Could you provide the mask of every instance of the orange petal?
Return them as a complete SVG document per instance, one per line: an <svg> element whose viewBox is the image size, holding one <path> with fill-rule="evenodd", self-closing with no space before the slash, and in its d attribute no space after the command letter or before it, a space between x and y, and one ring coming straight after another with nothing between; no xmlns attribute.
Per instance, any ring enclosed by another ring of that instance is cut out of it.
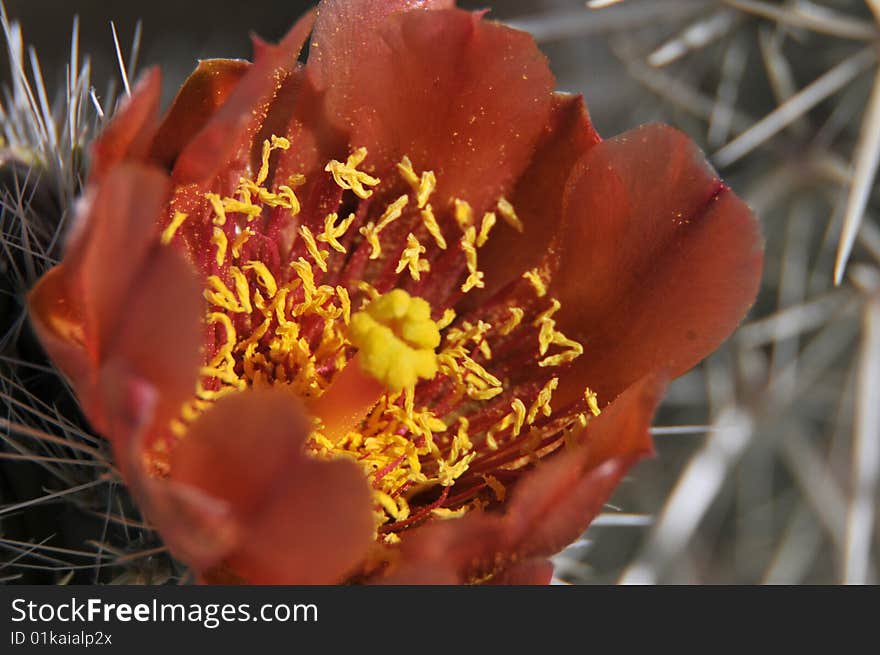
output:
<svg viewBox="0 0 880 655"><path fill-rule="evenodd" d="M509 198L524 228L522 234L502 221L479 254L480 268L485 274L486 289L467 294L462 305L469 308L479 306L496 291L528 270L536 267L558 250L564 189L574 165L584 153L601 141L591 122L582 97L557 93L553 95L551 112L530 164L518 182Z"/></svg>
<svg viewBox="0 0 880 655"><path fill-rule="evenodd" d="M331 66L325 72L328 118L350 133L351 146L367 146L370 156L365 163L387 171L408 154L416 170L434 170L439 183L431 204L445 208L454 196L468 201L478 213L505 194L526 167L549 114L554 80L544 57L528 34L479 19L479 15L457 10L436 11L412 11L390 15L375 32L366 30L359 24L347 28L360 33L350 50L360 58L342 64L338 77Z"/></svg>
<svg viewBox="0 0 880 655"><path fill-rule="evenodd" d="M591 421L575 447L549 459L523 478L514 489L505 517L507 548L521 557L550 556L570 543L583 532L601 508L621 478L633 463L654 452L648 429L655 409L666 385L655 377L649 377L634 385L604 409L601 415Z"/></svg>
<svg viewBox="0 0 880 655"><path fill-rule="evenodd" d="M102 365L101 398L112 423L108 435L115 443L130 442L139 428L152 424L155 429L164 431L168 421L179 414L181 405L192 396L202 358L202 287L195 273L179 252L165 247L157 247L133 278L119 309L115 330L106 343ZM140 402L145 394L129 395L129 379L133 379L150 390L147 402Z"/></svg>
<svg viewBox="0 0 880 655"><path fill-rule="evenodd" d="M372 498L364 474L356 464L347 460L319 461L304 454L303 446L311 425L293 395L280 391L251 391L225 397L195 422L172 456L172 480L195 488L230 505L240 539L225 562L237 575L248 582L258 584L310 584L339 582L361 562L373 540Z"/></svg>
<svg viewBox="0 0 880 655"><path fill-rule="evenodd" d="M673 377L686 371L719 345L745 316L757 293L762 267L762 242L757 221L745 204L723 185L695 145L685 135L667 126L652 124L594 146L579 162L569 181L565 201L561 262L549 292L561 300L563 308L557 316L560 330L583 344L585 352L563 378L553 400L561 406L580 397L586 384L598 393L601 402L608 402L629 385L651 371L666 369Z"/></svg>
<svg viewBox="0 0 880 655"><path fill-rule="evenodd" d="M88 414L93 405L94 369L85 346L85 332L80 302L69 295L64 264L59 264L44 274L28 294L29 317L41 344L54 363L71 382L76 390L80 403Z"/></svg>
<svg viewBox="0 0 880 655"><path fill-rule="evenodd" d="M101 360L103 347L114 332L126 305L135 305L138 299L131 295L131 287L155 244L159 217L167 200L168 180L158 169L126 162L110 170L93 196L87 196L80 209L65 259L65 266L69 293L81 305L85 344L96 363Z"/></svg>
<svg viewBox="0 0 880 655"><path fill-rule="evenodd" d="M417 9L446 9L454 7L455 0L324 0L320 5L311 42L308 63L309 73L318 88L338 84L347 85L360 74L358 63L379 45L371 33L388 16L395 13Z"/></svg>
<svg viewBox="0 0 880 655"><path fill-rule="evenodd" d="M190 183L205 184L210 182L225 168L240 170L250 162L254 137L268 113L275 95L298 65L297 58L311 30L315 12L308 12L296 23L277 47L262 49L260 60L253 64L200 132L186 144L176 161L172 175L176 185Z"/></svg>
<svg viewBox="0 0 880 655"><path fill-rule="evenodd" d="M152 145L151 157L157 162L170 169L179 154L190 140L199 132L226 101L229 95L250 67L248 62L240 60L211 59L200 61L197 67L180 88L171 106L159 127Z"/></svg>
<svg viewBox="0 0 880 655"><path fill-rule="evenodd" d="M501 573L490 580L487 584L496 585L548 585L551 581L554 569L551 562L542 558L533 558L512 565Z"/></svg>
<svg viewBox="0 0 880 655"><path fill-rule="evenodd" d="M464 584L493 571L499 560L507 558L503 541L504 533L504 524L499 516L474 511L459 519L429 523L405 533L398 553L389 570L375 581L385 584L421 585Z"/></svg>
<svg viewBox="0 0 880 655"><path fill-rule="evenodd" d="M145 72L132 90L132 94L115 113L112 119L95 142L92 149L92 158L88 179L89 184L100 183L112 167L124 161L143 162L148 156L151 143L158 125L159 105L161 93L161 74L159 68L151 68Z"/></svg>

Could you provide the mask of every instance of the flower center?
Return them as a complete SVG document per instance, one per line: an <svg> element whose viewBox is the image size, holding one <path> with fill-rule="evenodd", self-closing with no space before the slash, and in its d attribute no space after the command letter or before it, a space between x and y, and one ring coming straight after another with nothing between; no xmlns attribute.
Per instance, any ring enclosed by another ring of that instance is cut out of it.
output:
<svg viewBox="0 0 880 655"><path fill-rule="evenodd" d="M435 212L430 202L438 181L431 170L418 174L405 156L397 167L397 176L383 180L361 169L368 151L358 148L344 161L329 161L319 181L295 175L269 183L271 158L291 148L288 140L274 136L265 142L258 173L240 180L233 194L207 193L193 199L191 188L176 189L161 241L185 249L205 274L206 359L195 393L148 459L158 474L163 472L164 453L217 398L252 388L283 387L303 401L315 420L308 446L317 457L350 457L360 463L375 493L377 530L388 541L394 541L398 531L430 515L455 516L491 497L502 498L511 473L564 444L566 435L598 412L595 396L587 389L580 405L555 409L550 406L559 379L553 372L583 354L582 345L558 331L554 317L561 304L548 296L546 277L538 270L529 271L481 309L478 316L458 317L450 306L456 298L486 285L478 254L501 216L501 229L523 229L512 205L503 198L478 221L470 204L461 199ZM304 208L295 190L303 186L322 200L307 205L337 209L318 215ZM343 207L355 207L345 219L339 219Z"/></svg>

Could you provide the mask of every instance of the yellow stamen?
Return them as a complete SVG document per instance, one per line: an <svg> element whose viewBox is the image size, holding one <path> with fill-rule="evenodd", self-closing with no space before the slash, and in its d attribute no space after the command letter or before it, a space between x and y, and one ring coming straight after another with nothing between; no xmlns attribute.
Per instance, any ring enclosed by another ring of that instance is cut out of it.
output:
<svg viewBox="0 0 880 655"><path fill-rule="evenodd" d="M474 219L473 210L468 202L460 199L454 199L454 217L459 226L462 231L466 231L470 227L474 225Z"/></svg>
<svg viewBox="0 0 880 655"><path fill-rule="evenodd" d="M241 255L241 250L243 246L254 233L253 228L248 227L235 236L232 243L231 250L233 258L238 259Z"/></svg>
<svg viewBox="0 0 880 655"><path fill-rule="evenodd" d="M346 254L346 249L337 239L343 236L351 224L355 219L355 215L353 212L337 226L335 224L338 219L338 215L334 212L325 216L324 225L324 232L317 236L317 240L326 243L339 253Z"/></svg>
<svg viewBox="0 0 880 655"><path fill-rule="evenodd" d="M511 315L509 319L499 328L499 334L503 336L509 335L520 323L524 316L524 310L518 307L510 307L509 311Z"/></svg>
<svg viewBox="0 0 880 655"><path fill-rule="evenodd" d="M331 173L337 185L346 190L351 190L361 199L369 198L372 194L372 190L367 190L365 186L373 187L379 184L380 180L356 168L363 162L367 155L367 149L362 147L352 153L344 164L334 159L326 165L325 171Z"/></svg>
<svg viewBox="0 0 880 655"><path fill-rule="evenodd" d="M328 272L327 261L329 253L325 250L319 250L317 246L315 238L310 229L304 225L300 225L299 232L305 243L307 250L321 271Z"/></svg>
<svg viewBox="0 0 880 655"><path fill-rule="evenodd" d="M429 204L421 210L420 214L427 230L434 239L438 247L444 250L447 248L447 244L432 209L431 205Z"/></svg>
<svg viewBox="0 0 880 655"><path fill-rule="evenodd" d="M588 387L584 391L584 396L589 409L593 416L599 416L601 412L598 403L598 399L597 394Z"/></svg>
<svg viewBox="0 0 880 655"><path fill-rule="evenodd" d="M205 197L210 203L214 212L213 223L218 226L224 226L227 219L224 206L219 195L212 193L206 193Z"/></svg>
<svg viewBox="0 0 880 655"><path fill-rule="evenodd" d="M420 273L430 271L430 265L428 261L420 258L420 255L426 252L426 248L422 246L414 235L410 233L407 238L407 245L402 254L396 270L398 274L408 267L412 279L416 281L420 281Z"/></svg>
<svg viewBox="0 0 880 655"><path fill-rule="evenodd" d="M222 228L214 226L211 242L217 247L217 250L215 259L218 267L224 265L228 244L228 242L226 234Z"/></svg>
<svg viewBox="0 0 880 655"><path fill-rule="evenodd" d="M161 244L166 245L172 241L177 231L185 220L189 216L185 213L177 211L174 215L168 226L163 231L161 235Z"/></svg>
<svg viewBox="0 0 880 655"><path fill-rule="evenodd" d="M480 228L480 232L476 239L476 247L482 247L488 241L489 233L496 223L497 219L495 213L491 212L486 212L483 217Z"/></svg>
<svg viewBox="0 0 880 655"><path fill-rule="evenodd" d="M506 199L502 197L499 200L497 204L497 208L503 219L506 222L517 231L521 233L524 231L524 227L517 215L512 204Z"/></svg>
<svg viewBox="0 0 880 655"><path fill-rule="evenodd" d="M530 282L534 289L538 297L542 297L546 295L547 291L547 287L538 270L539 269L533 269L523 274L522 277Z"/></svg>
<svg viewBox="0 0 880 655"><path fill-rule="evenodd" d="M247 270L253 270L256 274L260 283L265 289L270 299L274 297L277 292L277 282L272 274L263 262L259 261L249 261L244 268Z"/></svg>

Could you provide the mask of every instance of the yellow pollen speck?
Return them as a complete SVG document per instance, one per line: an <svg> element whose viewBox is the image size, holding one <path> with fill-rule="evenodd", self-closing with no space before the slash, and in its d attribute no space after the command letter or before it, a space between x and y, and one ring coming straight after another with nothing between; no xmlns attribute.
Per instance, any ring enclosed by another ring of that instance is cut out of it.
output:
<svg viewBox="0 0 880 655"><path fill-rule="evenodd" d="M506 199L502 197L499 200L497 204L497 208L502 217L503 220L516 230L521 233L524 231L524 227L517 215L512 204Z"/></svg>
<svg viewBox="0 0 880 655"><path fill-rule="evenodd" d="M163 231L161 235L161 242L164 246L171 242L177 231L184 221L187 219L188 215L185 213L177 211L174 215L168 226Z"/></svg>
<svg viewBox="0 0 880 655"><path fill-rule="evenodd" d="M367 155L367 149L362 147L352 153L344 164L334 159L326 165L325 171L331 173L337 185L346 190L351 190L361 199L369 198L372 194L372 190L365 189L365 185L372 187L379 184L380 180L356 168L363 162Z"/></svg>
<svg viewBox="0 0 880 655"><path fill-rule="evenodd" d="M432 379L437 373L436 349L440 342L440 334L436 324L430 318L430 305L422 299L412 297L403 290L396 289L371 301L364 310L352 315L349 330L349 339L359 350L360 364L363 370L374 377L391 390L396 391L414 387L418 379Z"/></svg>

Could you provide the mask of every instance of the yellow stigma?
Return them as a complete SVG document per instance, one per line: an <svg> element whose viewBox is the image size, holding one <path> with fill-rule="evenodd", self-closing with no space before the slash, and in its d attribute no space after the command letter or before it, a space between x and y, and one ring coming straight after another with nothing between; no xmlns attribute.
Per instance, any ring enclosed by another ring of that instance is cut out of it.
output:
<svg viewBox="0 0 880 655"><path fill-rule="evenodd" d="M359 350L359 359L361 368L389 389L395 391L414 387L419 379L432 379L438 371L435 350L440 345L440 331L438 325L430 317L431 307L425 299L411 297L408 293L400 289L396 289L371 301L363 310L352 315L348 338Z"/></svg>

